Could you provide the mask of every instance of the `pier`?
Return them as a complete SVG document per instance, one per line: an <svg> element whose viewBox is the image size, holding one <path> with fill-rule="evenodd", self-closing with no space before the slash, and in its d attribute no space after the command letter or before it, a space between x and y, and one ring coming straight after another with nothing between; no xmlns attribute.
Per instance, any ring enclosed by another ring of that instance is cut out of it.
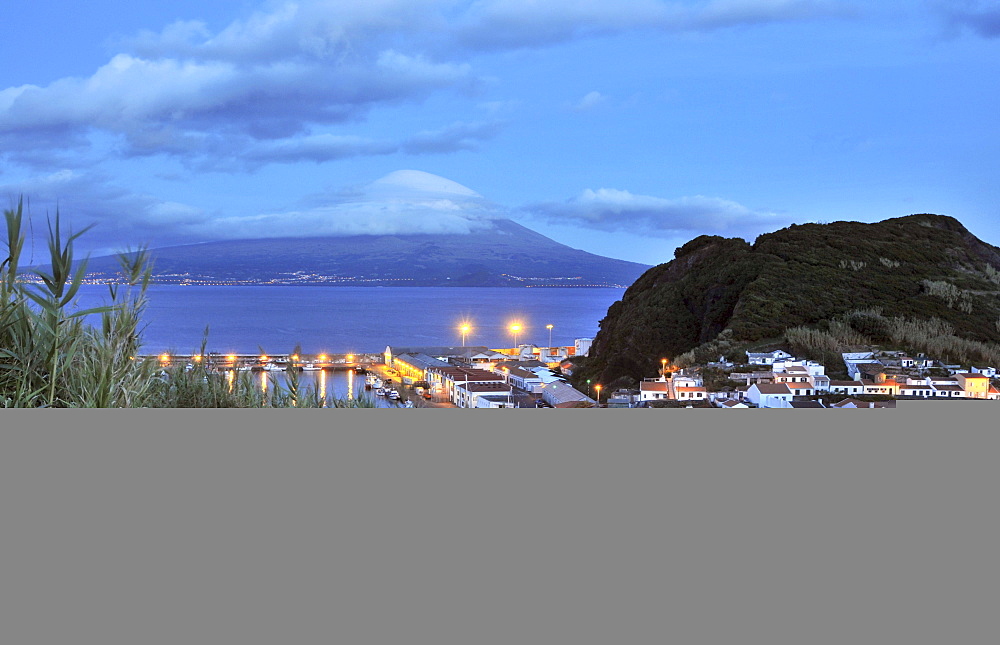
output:
<svg viewBox="0 0 1000 645"><path fill-rule="evenodd" d="M185 354L164 352L137 356L141 360L156 360L162 368L192 365L203 365L211 371L257 371L297 369L303 370L346 371L361 368L368 371L372 366L384 363L384 357L382 353L336 354L293 354L227 353L209 352L205 354Z"/></svg>

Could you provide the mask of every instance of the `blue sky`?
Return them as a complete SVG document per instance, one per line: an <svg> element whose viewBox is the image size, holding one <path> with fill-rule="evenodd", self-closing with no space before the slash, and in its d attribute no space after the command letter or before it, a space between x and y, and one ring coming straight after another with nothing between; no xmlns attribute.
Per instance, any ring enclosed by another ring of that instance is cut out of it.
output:
<svg viewBox="0 0 1000 645"><path fill-rule="evenodd" d="M842 220L873 221L920 212L953 215L981 238L999 246L1000 74L1000 3L983 1L721 0L548 0L401 0L265 2L238 1L143 3L136 7L95 0L84 9L64 1L39 0L19 6L0 43L0 197L5 207L23 193L37 230L57 207L75 228L96 225L80 242L83 249L99 254L145 243L154 246L241 237L482 230L492 218L508 217L577 249L652 264L670 260L676 247L702 233L748 238L795 223Z"/></svg>

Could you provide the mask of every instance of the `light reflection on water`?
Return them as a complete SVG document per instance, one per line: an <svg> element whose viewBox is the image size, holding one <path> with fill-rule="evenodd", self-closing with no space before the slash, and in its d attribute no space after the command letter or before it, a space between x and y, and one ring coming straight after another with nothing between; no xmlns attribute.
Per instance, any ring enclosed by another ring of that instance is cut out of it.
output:
<svg viewBox="0 0 1000 645"><path fill-rule="evenodd" d="M356 378L354 370L338 371L315 371L301 372L297 375L299 392L303 395L307 392L317 390L321 399L327 400L328 405L332 405L334 400L343 399L350 401L357 399L370 399L379 407L391 408L400 407L401 404L376 395L371 391L365 389L365 378ZM256 374L262 392L267 394L275 384L287 389L289 385L288 374L283 371L261 371ZM231 389L235 373L229 370L226 377Z"/></svg>

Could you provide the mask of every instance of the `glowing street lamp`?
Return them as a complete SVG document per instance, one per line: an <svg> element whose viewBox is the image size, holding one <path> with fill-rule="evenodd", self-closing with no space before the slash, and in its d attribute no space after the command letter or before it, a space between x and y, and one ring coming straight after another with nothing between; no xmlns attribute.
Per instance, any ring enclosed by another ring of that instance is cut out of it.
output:
<svg viewBox="0 0 1000 645"><path fill-rule="evenodd" d="M663 358L662 360L661 358L661 377L665 377L666 370L665 367L667 362L667 358Z"/></svg>
<svg viewBox="0 0 1000 645"><path fill-rule="evenodd" d="M466 345L466 338L467 334L471 331L471 326L467 323L463 323L460 328L462 335L462 346L465 347Z"/></svg>
<svg viewBox="0 0 1000 645"><path fill-rule="evenodd" d="M594 387L596 391L597 401L598 406L600 406L600 397L602 386L596 383Z"/></svg>
<svg viewBox="0 0 1000 645"><path fill-rule="evenodd" d="M548 330L549 334L549 350L550 356L552 353L552 330L554 326L551 324L549 324L545 326Z"/></svg>
<svg viewBox="0 0 1000 645"><path fill-rule="evenodd" d="M514 339L514 344L515 348L519 346L517 341L518 335L523 329L521 323L515 323L511 324L509 328L513 335Z"/></svg>

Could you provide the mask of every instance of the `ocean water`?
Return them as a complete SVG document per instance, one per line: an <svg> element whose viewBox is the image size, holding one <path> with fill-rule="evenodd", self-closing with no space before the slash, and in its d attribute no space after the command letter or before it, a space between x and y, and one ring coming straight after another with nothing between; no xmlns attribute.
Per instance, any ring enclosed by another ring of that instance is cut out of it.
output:
<svg viewBox="0 0 1000 645"><path fill-rule="evenodd" d="M516 321L523 325L516 342L548 347L550 323L553 346L571 345L578 338L593 338L610 305L621 298L625 290L606 288L346 287L300 286L197 286L155 285L149 288L143 353L175 352L192 353L199 350L206 327L208 331L207 351L246 353L258 352L289 353L299 344L304 354L382 352L386 346L462 345L460 325L465 320L472 328L465 339L468 346L513 347L515 339L508 326ZM78 301L83 308L106 303L108 291L105 286L89 285L82 287Z"/></svg>

